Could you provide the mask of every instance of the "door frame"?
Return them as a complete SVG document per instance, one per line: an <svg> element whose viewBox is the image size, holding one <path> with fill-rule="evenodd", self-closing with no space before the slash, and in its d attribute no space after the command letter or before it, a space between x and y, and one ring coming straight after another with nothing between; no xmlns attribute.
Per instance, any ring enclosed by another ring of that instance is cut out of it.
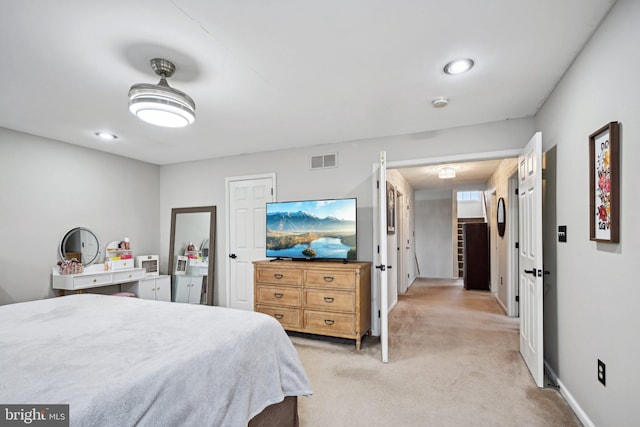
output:
<svg viewBox="0 0 640 427"><path fill-rule="evenodd" d="M397 247L396 251L397 257L396 268L397 266L397 294L401 294L406 293L408 286L408 279L406 276L406 248L407 248L405 232L406 195L397 189L396 196L396 219Z"/></svg>
<svg viewBox="0 0 640 427"><path fill-rule="evenodd" d="M522 147L513 149L471 153L432 157L414 159L389 161L387 153L386 169L395 169L407 167L413 167L439 164L444 163L460 163L472 161L500 159L505 158L517 158L522 152ZM374 296L372 303L372 331L373 335L379 336L381 332L380 318L377 314L381 309L380 299L375 297L380 294L380 285L377 279L377 274L372 274L372 295ZM376 212L378 208L377 192L378 168L378 163L373 163L372 166L372 211ZM376 238L374 238L372 244L372 253L375 260L377 252L377 247ZM377 237L377 225L374 220L373 231L373 235Z"/></svg>
<svg viewBox="0 0 640 427"><path fill-rule="evenodd" d="M518 196L516 193L518 186L518 170L517 165L509 176L508 181L508 210L507 214L508 240L508 255L507 257L509 280L507 292L507 314L511 317L519 317L519 304L516 300L519 296L519 254L516 245L519 240L519 209Z"/></svg>
<svg viewBox="0 0 640 427"><path fill-rule="evenodd" d="M230 223L230 186L232 182L257 180L260 179L271 179L273 191L273 201L277 200L277 186L276 175L275 171L270 173L267 173L229 177L225 177L225 232L226 236L225 241L225 263L225 301L226 307L230 307L230 289L231 285L230 268L230 258L227 257L230 252L231 242Z"/></svg>

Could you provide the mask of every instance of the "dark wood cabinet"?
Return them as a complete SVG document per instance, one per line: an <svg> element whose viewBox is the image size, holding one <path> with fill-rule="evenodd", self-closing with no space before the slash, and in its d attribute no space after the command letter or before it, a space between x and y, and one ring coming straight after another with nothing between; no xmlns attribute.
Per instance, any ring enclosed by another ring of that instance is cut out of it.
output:
<svg viewBox="0 0 640 427"><path fill-rule="evenodd" d="M490 290L489 241L487 223L466 223L463 225L464 257L464 270L463 274L464 288L470 290Z"/></svg>

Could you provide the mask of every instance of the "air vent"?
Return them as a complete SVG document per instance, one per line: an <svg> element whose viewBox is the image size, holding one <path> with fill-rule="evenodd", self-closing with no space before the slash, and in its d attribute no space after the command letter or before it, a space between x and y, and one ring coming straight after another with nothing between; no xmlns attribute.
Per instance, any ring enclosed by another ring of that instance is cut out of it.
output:
<svg viewBox="0 0 640 427"><path fill-rule="evenodd" d="M319 155L311 157L311 169L333 168L337 167L337 153L333 153L331 154Z"/></svg>

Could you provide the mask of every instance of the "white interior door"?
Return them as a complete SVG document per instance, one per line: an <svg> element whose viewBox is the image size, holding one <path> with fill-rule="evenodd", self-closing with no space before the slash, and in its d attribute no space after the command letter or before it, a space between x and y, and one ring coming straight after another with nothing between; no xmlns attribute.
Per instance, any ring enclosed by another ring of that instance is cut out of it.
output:
<svg viewBox="0 0 640 427"><path fill-rule="evenodd" d="M227 220L228 252L227 281L227 307L253 311L254 290L253 277L253 261L264 259L266 255L265 245L266 229L266 203L274 200L275 175L259 178L235 178L227 179Z"/></svg>
<svg viewBox="0 0 640 427"><path fill-rule="evenodd" d="M544 375L543 366L544 357L543 348L543 276L542 239L542 137L541 132L537 132L526 146L518 160L518 184L520 225L519 229L519 274L521 322L520 327L520 351L538 387L544 387L543 380Z"/></svg>
<svg viewBox="0 0 640 427"><path fill-rule="evenodd" d="M375 267L378 280L378 292L380 304L379 310L380 314L381 359L383 363L388 363L388 288L387 265L387 233L386 172L386 151L381 151L378 169L377 202L378 200L377 220L377 253Z"/></svg>

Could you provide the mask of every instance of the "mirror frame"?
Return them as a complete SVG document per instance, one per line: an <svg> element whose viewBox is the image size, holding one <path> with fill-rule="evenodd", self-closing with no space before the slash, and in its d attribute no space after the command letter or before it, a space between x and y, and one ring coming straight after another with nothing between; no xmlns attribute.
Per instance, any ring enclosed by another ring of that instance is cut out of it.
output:
<svg viewBox="0 0 640 427"><path fill-rule="evenodd" d="M176 217L178 214L195 213L210 213L209 248L208 272L207 279L207 287L206 291L207 297L206 305L214 306L213 296L214 288L215 260L216 252L215 254L216 216L216 206L202 206L198 207L178 208L172 208L170 238L170 245L168 257L168 275L173 276L173 267L175 243L175 237ZM213 256L210 255L213 248Z"/></svg>
<svg viewBox="0 0 640 427"><path fill-rule="evenodd" d="M63 248L65 247L66 243L69 238L73 233L78 232L86 231L95 239L96 243L97 250L95 256L90 260L86 262L84 260L80 262L84 266L88 266L94 264L100 255L100 242L96 234L91 230L85 227L75 227L66 232L60 242L58 248L58 254L61 260L64 261L70 259L66 256L66 252Z"/></svg>
<svg viewBox="0 0 640 427"><path fill-rule="evenodd" d="M498 235L501 237L503 237L505 233L506 223L506 211L504 198L500 197L498 201L497 208L497 216L496 216Z"/></svg>

